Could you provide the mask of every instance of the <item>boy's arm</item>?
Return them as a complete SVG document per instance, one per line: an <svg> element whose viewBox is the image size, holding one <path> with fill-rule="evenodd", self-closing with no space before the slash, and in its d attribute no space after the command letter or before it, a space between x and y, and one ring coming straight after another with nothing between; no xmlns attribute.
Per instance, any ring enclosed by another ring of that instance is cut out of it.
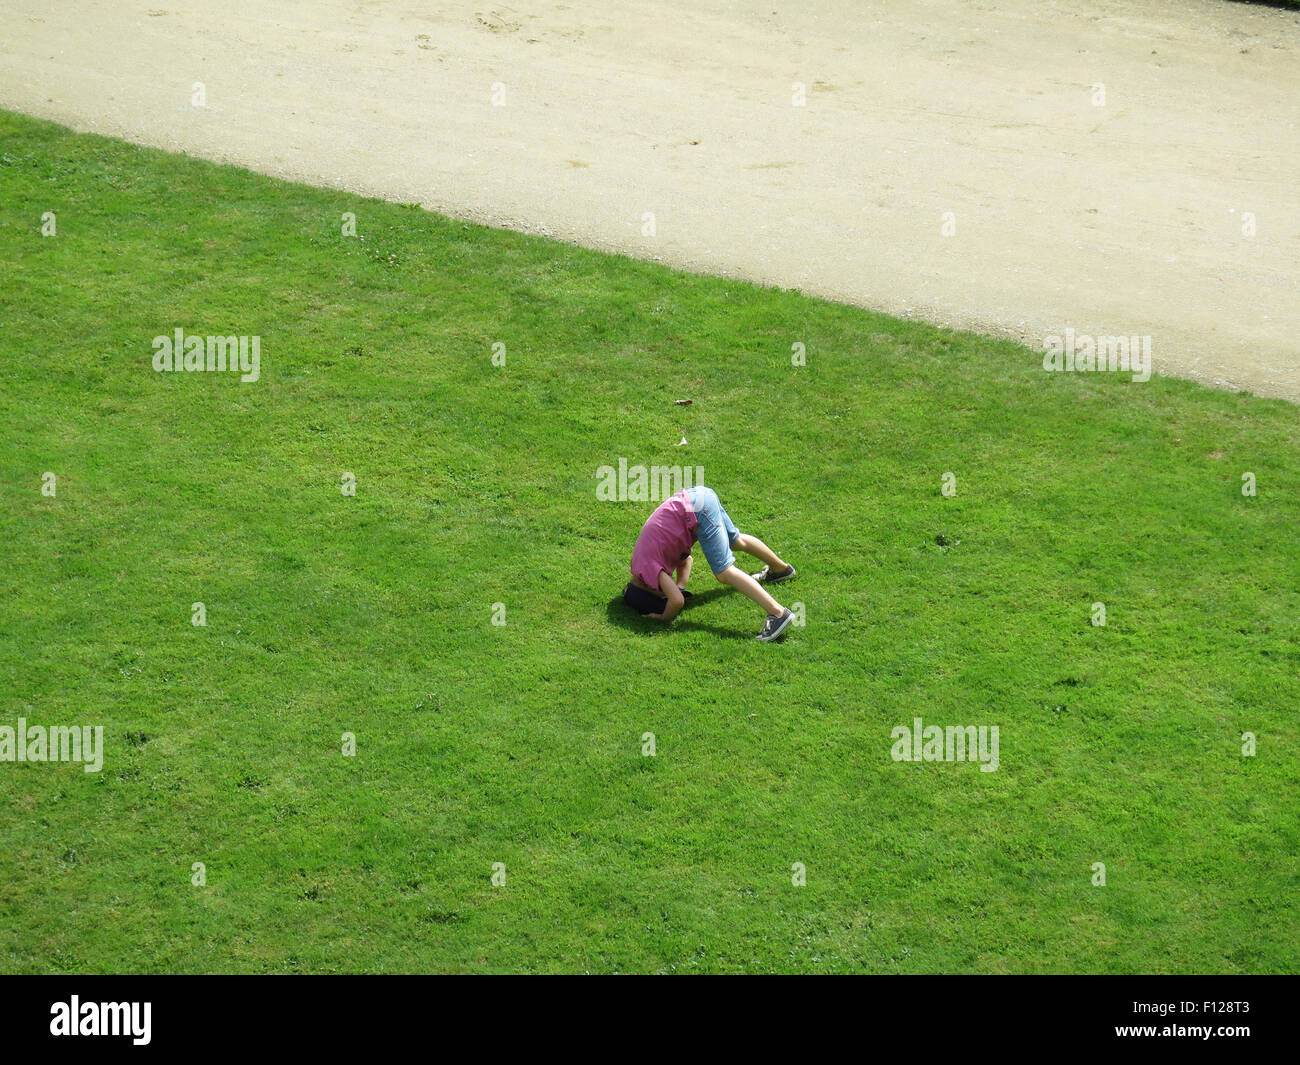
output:
<svg viewBox="0 0 1300 1065"><path fill-rule="evenodd" d="M653 613L647 616L670 623L683 608L685 604L685 598L670 574L661 569L658 582L661 593L666 597L667 601L666 607L662 613Z"/></svg>
<svg viewBox="0 0 1300 1065"><path fill-rule="evenodd" d="M691 554L687 553L682 560L678 562L676 573L676 583L678 587L684 589L689 579L691 571L693 559Z"/></svg>

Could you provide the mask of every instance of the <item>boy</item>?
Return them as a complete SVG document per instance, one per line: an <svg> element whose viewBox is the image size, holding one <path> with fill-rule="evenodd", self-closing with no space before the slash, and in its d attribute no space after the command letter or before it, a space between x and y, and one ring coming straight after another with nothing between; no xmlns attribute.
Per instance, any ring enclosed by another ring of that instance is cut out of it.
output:
<svg viewBox="0 0 1300 1065"><path fill-rule="evenodd" d="M630 566L633 580L624 591L624 600L640 613L670 623L685 605L686 587L692 564L691 547L698 540L717 581L743 592L766 612L767 617L757 639L766 643L780 637L793 620L793 614L770 595L762 585L784 582L797 573L758 538L741 534L724 509L714 491L701 485L680 491L660 504L646 521L635 545ZM760 559L766 564L754 577L736 568L732 547Z"/></svg>

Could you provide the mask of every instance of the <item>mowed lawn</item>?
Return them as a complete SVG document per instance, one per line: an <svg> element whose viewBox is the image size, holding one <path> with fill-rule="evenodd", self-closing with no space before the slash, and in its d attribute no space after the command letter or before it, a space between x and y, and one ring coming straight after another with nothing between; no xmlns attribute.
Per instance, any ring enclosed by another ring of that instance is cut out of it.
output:
<svg viewBox="0 0 1300 1065"><path fill-rule="evenodd" d="M1295 405L1156 377L1047 373L1033 350L743 283L697 276L328 190L305 188L0 112L0 725L103 725L104 765L0 762L0 971L1281 972L1299 964L1300 433ZM759 610L714 583L697 549L694 602L670 629L627 615L616 601L648 503L598 501L597 469L628 464L700 466L733 517L800 568L778 595L807 616L780 644L758 644ZM154 372L152 340L175 332L260 336L260 375ZM920 717L926 725L998 725L1001 764L893 761L891 731Z"/></svg>

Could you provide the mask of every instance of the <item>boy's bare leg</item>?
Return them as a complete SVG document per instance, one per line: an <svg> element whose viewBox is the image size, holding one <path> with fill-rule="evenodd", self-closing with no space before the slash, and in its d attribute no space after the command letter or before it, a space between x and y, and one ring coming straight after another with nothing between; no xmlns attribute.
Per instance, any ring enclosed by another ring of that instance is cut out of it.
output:
<svg viewBox="0 0 1300 1065"><path fill-rule="evenodd" d="M733 565L715 576L717 580L743 593L761 607L768 615L781 615L785 610L762 586L749 575Z"/></svg>
<svg viewBox="0 0 1300 1065"><path fill-rule="evenodd" d="M764 542L753 536L742 533L731 546L736 549L755 557L767 564L772 573L782 573L789 568Z"/></svg>

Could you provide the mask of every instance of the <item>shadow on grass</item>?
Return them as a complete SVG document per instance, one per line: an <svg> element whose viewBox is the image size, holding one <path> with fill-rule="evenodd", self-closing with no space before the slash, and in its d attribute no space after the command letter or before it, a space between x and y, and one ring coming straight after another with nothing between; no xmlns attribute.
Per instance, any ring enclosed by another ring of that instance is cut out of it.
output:
<svg viewBox="0 0 1300 1065"><path fill-rule="evenodd" d="M753 639L754 633L731 627L724 627L693 619L691 615L703 605L729 592L727 588L717 588L704 592L696 593L689 599L685 608L673 621L672 628L678 629L707 631L724 638ZM663 622L638 614L625 604L620 595L610 600L606 608L610 622L631 632L647 635L664 631Z"/></svg>
<svg viewBox="0 0 1300 1065"><path fill-rule="evenodd" d="M1232 0L1235 2L1252 5L1278 8L1295 12L1300 8L1300 0Z"/></svg>

